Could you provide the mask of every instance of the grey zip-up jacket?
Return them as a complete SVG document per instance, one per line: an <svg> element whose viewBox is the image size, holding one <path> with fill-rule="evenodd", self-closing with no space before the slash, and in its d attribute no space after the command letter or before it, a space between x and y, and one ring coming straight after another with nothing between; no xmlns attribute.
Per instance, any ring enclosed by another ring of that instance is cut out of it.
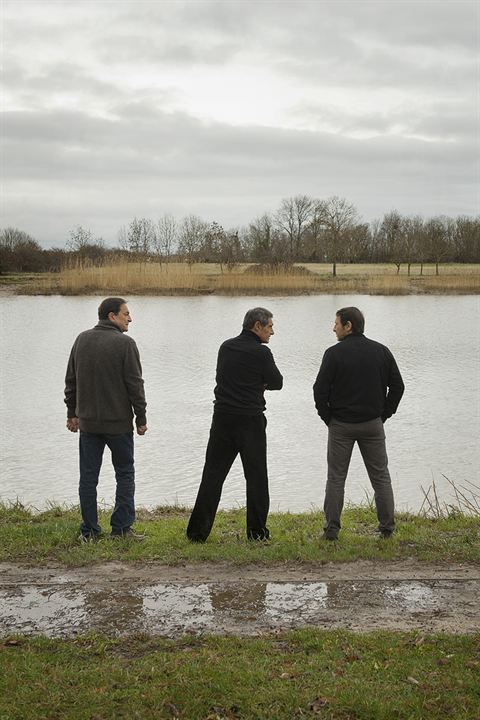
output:
<svg viewBox="0 0 480 720"><path fill-rule="evenodd" d="M135 341L108 320L100 320L95 327L83 332L77 337L70 353L65 380L65 399L68 417L79 417L80 431L102 434L119 434L132 431L134 414L136 426L146 425L146 405L139 352Z"/></svg>

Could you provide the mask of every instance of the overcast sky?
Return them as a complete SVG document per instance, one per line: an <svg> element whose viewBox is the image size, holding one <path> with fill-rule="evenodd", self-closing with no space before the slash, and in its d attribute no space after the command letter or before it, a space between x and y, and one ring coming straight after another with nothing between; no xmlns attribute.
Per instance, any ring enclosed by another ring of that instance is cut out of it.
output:
<svg viewBox="0 0 480 720"><path fill-rule="evenodd" d="M109 244L117 244L118 229L136 217L158 218L168 211L180 219L191 212L229 228L245 225L263 213L276 211L282 198L303 194L318 198L340 195L354 204L366 222L396 208L404 215L479 214L479 3L468 0L317 2L238 1L82 0L65 2L1 1L4 77L2 139L1 227L14 226L31 234L45 246L62 246L78 223Z"/></svg>

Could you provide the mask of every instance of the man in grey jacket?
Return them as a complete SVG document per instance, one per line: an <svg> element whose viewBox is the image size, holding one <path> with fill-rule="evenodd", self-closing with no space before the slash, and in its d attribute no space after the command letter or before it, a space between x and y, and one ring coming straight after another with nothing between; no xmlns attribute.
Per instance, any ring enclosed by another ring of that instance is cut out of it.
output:
<svg viewBox="0 0 480 720"><path fill-rule="evenodd" d="M143 435L147 432L146 415L146 405L139 353L135 341L126 335L129 324L132 320L125 300L117 297L110 297L103 300L98 309L99 323L93 328L83 332L77 337L70 353L65 380L65 402L67 406L67 429L75 433L79 431L80 472L79 493L82 518L80 539L85 542L96 539L102 531L98 523L97 498L97 485L105 445L110 448L116 479L116 492L115 505L111 518L111 536L144 539L131 528L135 518L134 494L135 490L133 425L134 416L138 435Z"/></svg>

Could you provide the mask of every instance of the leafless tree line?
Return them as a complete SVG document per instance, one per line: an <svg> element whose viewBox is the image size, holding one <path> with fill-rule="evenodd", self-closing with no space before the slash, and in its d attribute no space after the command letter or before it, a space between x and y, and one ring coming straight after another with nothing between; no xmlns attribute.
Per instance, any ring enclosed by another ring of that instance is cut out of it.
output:
<svg viewBox="0 0 480 720"><path fill-rule="evenodd" d="M404 216L394 209L370 223L363 223L355 206L344 198L334 196L322 201L302 194L283 199L275 212L262 214L244 227L225 230L218 222L207 222L193 213L179 220L167 212L157 220L137 216L118 231L118 248L107 248L102 238L95 238L90 230L79 225L71 230L64 248L43 250L35 240L20 230L9 228L0 231L0 271L54 269L68 253L100 264L108 260L112 253L123 253L126 257L166 263L174 259L192 264L198 262L215 262L231 270L238 262L253 262L273 266L290 266L296 262L330 263L335 276L337 263L394 263L399 273L402 265L406 266L409 274L412 264L436 263L437 272L442 262L480 262L480 217L458 216L454 218L443 215L425 219L421 216Z"/></svg>

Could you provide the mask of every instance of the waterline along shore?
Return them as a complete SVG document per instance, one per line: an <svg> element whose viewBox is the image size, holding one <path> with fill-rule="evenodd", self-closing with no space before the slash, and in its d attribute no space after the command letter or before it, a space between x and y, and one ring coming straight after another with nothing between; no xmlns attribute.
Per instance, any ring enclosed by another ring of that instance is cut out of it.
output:
<svg viewBox="0 0 480 720"><path fill-rule="evenodd" d="M406 266L397 267L391 264L338 264L334 276L331 264L297 264L290 266L264 266L253 264L239 264L229 268L215 263L196 263L122 262L99 266L86 262L77 262L57 273L23 273L0 275L0 288L21 294L58 295L110 294L133 295L200 295L205 294L238 295L266 294L270 295L331 294L401 295L416 294L480 294L480 264L456 264L412 266L408 270Z"/></svg>

